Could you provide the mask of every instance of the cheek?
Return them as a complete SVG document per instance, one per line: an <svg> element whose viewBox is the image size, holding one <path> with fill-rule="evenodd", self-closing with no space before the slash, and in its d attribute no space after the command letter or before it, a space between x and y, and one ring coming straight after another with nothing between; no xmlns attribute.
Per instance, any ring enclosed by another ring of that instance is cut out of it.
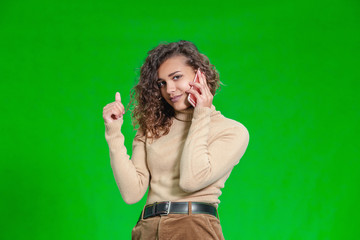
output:
<svg viewBox="0 0 360 240"><path fill-rule="evenodd" d="M180 87L183 91L191 89L190 88L189 82L191 81L185 80L183 82L182 80L180 84L179 82L179 89Z"/></svg>

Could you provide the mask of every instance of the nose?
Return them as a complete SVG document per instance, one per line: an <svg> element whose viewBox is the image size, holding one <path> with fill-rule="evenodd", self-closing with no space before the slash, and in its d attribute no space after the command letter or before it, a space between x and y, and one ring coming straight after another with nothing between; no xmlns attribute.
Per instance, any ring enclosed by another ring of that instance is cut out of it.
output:
<svg viewBox="0 0 360 240"><path fill-rule="evenodd" d="M170 82L167 82L166 86L166 90L168 94L172 94L171 93L175 92L176 88L175 83L172 81L168 81Z"/></svg>

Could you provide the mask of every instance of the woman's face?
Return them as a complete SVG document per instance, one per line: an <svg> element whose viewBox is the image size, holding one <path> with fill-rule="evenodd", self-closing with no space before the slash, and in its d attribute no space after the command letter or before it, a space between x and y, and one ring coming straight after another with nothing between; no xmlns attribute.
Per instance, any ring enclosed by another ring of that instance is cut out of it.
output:
<svg viewBox="0 0 360 240"><path fill-rule="evenodd" d="M195 70L190 66L186 65L187 58L182 55L178 56L175 56L168 59L159 66L158 73L159 78L157 82L160 89L162 97L177 111L185 110L191 106L187 99L188 95L185 91L190 89L189 82L193 82L195 75Z"/></svg>

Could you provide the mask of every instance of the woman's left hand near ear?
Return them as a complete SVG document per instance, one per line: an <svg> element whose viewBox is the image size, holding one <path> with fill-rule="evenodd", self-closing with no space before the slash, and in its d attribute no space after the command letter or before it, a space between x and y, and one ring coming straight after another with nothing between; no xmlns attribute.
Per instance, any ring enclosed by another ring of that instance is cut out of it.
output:
<svg viewBox="0 0 360 240"><path fill-rule="evenodd" d="M202 71L200 75L199 74L199 79L200 83L193 82L189 82L189 84L191 87L187 92L194 95L196 98L196 107L207 107L211 108L213 99L213 96L206 82L206 78L204 73L203 75ZM199 89L200 93L196 90L193 88L195 88Z"/></svg>

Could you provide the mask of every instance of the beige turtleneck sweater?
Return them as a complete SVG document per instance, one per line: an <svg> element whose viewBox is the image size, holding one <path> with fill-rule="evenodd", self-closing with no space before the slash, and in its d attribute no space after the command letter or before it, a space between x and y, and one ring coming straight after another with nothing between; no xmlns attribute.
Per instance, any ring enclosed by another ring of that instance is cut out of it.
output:
<svg viewBox="0 0 360 240"><path fill-rule="evenodd" d="M212 107L191 108L180 112L176 112L172 125L168 134L152 141L143 137L133 141L133 148L131 160L124 145L124 137L120 130L124 119L119 119L105 125L105 137L109 146L111 165L117 185L125 202L131 204L139 202L150 185L146 204L164 201L192 201L213 203L218 207L221 191L234 166L238 164L246 149L249 141L249 134L246 128L240 123L224 117L212 104ZM136 135L141 136L139 130Z"/></svg>

